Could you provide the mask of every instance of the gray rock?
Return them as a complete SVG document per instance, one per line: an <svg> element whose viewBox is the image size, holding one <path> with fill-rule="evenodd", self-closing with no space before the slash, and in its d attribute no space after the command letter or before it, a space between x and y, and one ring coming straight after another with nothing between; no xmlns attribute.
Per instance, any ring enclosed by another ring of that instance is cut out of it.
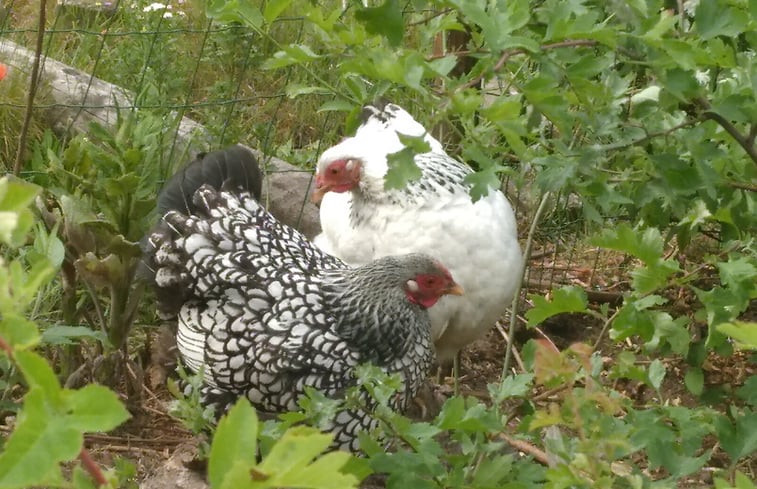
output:
<svg viewBox="0 0 757 489"><path fill-rule="evenodd" d="M250 148L260 162L265 174L263 186L263 194L261 199L268 210L278 219L282 222L297 229L311 239L320 232L319 209L310 200L310 192L313 179L312 172L297 167L277 158L265 155L261 151Z"/></svg>

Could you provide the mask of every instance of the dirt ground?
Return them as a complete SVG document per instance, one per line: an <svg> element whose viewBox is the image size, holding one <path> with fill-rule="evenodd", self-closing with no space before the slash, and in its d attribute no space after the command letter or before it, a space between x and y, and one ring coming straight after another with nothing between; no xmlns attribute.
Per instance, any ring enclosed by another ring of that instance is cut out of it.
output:
<svg viewBox="0 0 757 489"><path fill-rule="evenodd" d="M153 390L145 387L143 402L132 408L133 418L110 435L88 435L85 442L95 458L105 466L111 466L121 457L130 460L137 468L135 479L144 489L167 487L194 489L204 488L202 471L195 460L197 439L167 412L171 396L162 386ZM486 385L499 379L506 346L504 328L499 325L484 338L476 342L464 351L461 358L461 393L487 399ZM560 315L546 322L540 333L524 331L517 335L516 342L521 345L529 337L545 335L561 349L577 341L594 343L601 326L580 315ZM706 385L730 384L735 387L742 384L747 377L757 373L757 367L745 353L737 353L733 357L725 358L712 355L705 364ZM662 390L664 397L680 405L695 405L699 402L689 394L684 385L685 366L681 360L663 359L668 371ZM615 386L622 394L642 405L655 393L634 382L627 382ZM711 487L711 470L706 470L684 482L679 487L694 488ZM604 356L611 359L620 348L633 348L633 345L617 345L605 340L600 348ZM727 456L716 448L708 467L724 467L728 464ZM436 392L452 394L451 379L447 378L445 382ZM757 458L741 470L754 474L757 470ZM370 488L381 487L381 481L373 479L363 487Z"/></svg>
<svg viewBox="0 0 757 489"><path fill-rule="evenodd" d="M130 460L137 468L135 479L143 489L170 487L185 489L204 489L203 475L195 461L197 440L181 423L167 414L171 396L162 384L152 388L144 387L142 401L130 407L133 417L115 432L108 435L90 435L86 437L87 446L97 460L105 466L112 466L119 457ZM590 268L558 263L551 259L550 253L537 251L533 255L527 293L544 292L556 282L583 286L589 293L590 303L606 302L616 306L625 287L622 257L605 256L600 260L588 250L586 256L577 255L570 258L576 263L594 263ZM488 401L486 385L500 379L506 346L507 325L499 324L484 337L461 352L460 394L476 396ZM598 320L579 314L562 314L549 319L537 330L525 330L522 326L516 335L515 343L518 348L531 338L547 339L561 351L577 341L593 345L599 337L602 326ZM747 353L737 353L730 357L709 356L703 366L706 386L728 385L737 388L751 375L757 374L757 366ZM666 400L677 405L694 406L702 403L687 391L683 381L687 366L682 359L660 358L668 369L661 391ZM711 487L712 467L725 467L729 462L723 451L716 446L707 469L682 482L678 487L691 488ZM658 394L640 382L624 381L615 383L614 388L641 407ZM640 354L640 348L630 342L616 343L608 339L606 333L597 349L608 363L624 349ZM446 395L452 395L452 379L448 377L434 389L434 397L439 403L426 402L432 416ZM683 310L693 310L692 297L681 296L670 302ZM757 475L757 456L739 468L751 476ZM744 319L757 320L757 304L753 304ZM363 487L369 489L382 487L380 478L367 482ZM528 307L527 300L521 300L519 317ZM515 358L513 368L518 369L519 358Z"/></svg>

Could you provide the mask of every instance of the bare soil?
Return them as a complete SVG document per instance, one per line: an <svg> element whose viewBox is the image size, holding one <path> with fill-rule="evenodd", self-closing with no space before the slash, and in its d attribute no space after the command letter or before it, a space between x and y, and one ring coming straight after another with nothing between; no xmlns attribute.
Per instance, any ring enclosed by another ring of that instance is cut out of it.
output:
<svg viewBox="0 0 757 489"><path fill-rule="evenodd" d="M112 466L119 457L130 460L138 469L134 480L144 488L174 487L188 489L204 488L201 464L196 464L197 438L167 413L171 397L163 385L151 388L145 386L142 400L131 407L132 419L110 435L88 435L85 442L95 458L105 466ZM484 337L462 351L460 366L460 394L476 396L488 402L487 385L500 379L506 346L507 326L500 323ZM593 267L563 267L560 277L531 274L530 285L535 293L555 281L580 285L601 293L593 297L604 302L614 302L623 288L622 259L609 255L600 263L595 259ZM521 345L530 338L547 339L561 351L574 343L581 342L593 345L598 341L602 325L598 320L575 314L564 314L549 319L537 330L521 330L516 334L515 345ZM734 389L742 385L748 377L757 373L757 366L748 353L738 352L731 357L723 357L711 354L704 363L705 385ZM703 403L688 392L683 382L687 367L684 360L672 357L659 359L666 364L667 372L661 391L664 400L674 405L695 406ZM729 461L725 453L713 442L707 448L715 448L706 469L678 485L687 488L712 487L711 476L713 468L727 467ZM641 407L656 399L657 393L640 382L620 381L614 384L615 389ZM605 336L599 342L598 349L608 364L621 350L632 350L642 359L639 347L630 342L615 343ZM452 377L444 377L441 385L433 389L438 403L428 402L426 417L434 415L444 397L452 394ZM671 290L672 306L692 311L691 297ZM560 270L560 264L541 256L531 270L551 267L552 271ZM753 478L757 475L757 456L741 465L740 469ZM370 489L383 487L381 479L373 477L363 487ZM745 316L745 320L757 318L757 304ZM518 371L518 357L511 366ZM727 406L713 405L718 410ZM529 306L523 301L522 310Z"/></svg>

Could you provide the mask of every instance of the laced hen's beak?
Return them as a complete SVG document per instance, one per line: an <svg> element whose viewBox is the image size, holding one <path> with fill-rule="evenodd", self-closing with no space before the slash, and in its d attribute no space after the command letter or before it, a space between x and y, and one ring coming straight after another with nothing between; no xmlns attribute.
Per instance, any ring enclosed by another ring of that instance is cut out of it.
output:
<svg viewBox="0 0 757 489"><path fill-rule="evenodd" d="M455 295L459 296L464 295L464 289L459 285L455 283L454 283L444 291L446 292L444 293L451 295Z"/></svg>

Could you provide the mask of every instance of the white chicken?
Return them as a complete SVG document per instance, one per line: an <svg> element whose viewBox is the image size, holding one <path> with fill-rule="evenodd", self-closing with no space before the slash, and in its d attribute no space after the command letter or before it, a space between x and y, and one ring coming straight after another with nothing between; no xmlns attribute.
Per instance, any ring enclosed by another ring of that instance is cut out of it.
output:
<svg viewBox="0 0 757 489"><path fill-rule="evenodd" d="M437 356L440 361L453 360L460 349L484 335L504 313L512 298L521 276L523 261L514 213L505 195L498 189L489 189L488 195L474 202L469 194L470 186L465 179L472 171L469 167L449 156L424 127L402 108L393 104L365 106L365 120L355 135L326 150L318 161L313 201L321 201L320 216L323 233L314 239L317 246L356 267L382 256L418 252L429 254L444 263L467 294L460 297L445 296L429 310ZM430 148L429 152L415 155L414 161L423 174L401 190L385 188L385 177L389 168L387 155L398 152L405 147L398 134L424 138Z"/></svg>

